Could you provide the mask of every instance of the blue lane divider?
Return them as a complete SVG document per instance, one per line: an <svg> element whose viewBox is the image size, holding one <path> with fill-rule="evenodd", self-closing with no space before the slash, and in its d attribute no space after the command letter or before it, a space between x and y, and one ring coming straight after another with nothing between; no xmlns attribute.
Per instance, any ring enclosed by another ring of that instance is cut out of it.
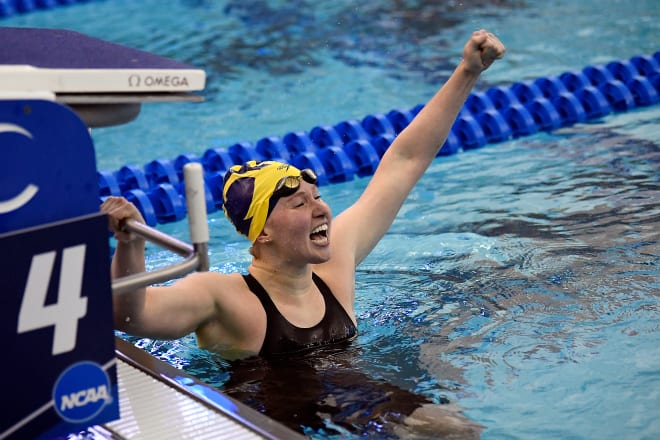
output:
<svg viewBox="0 0 660 440"><path fill-rule="evenodd" d="M424 106L419 105L411 109L394 109L385 114L370 114L359 120L346 120L333 125L318 125L308 132L294 131L281 136L271 136L253 142L240 142L225 148L215 146L204 151L202 155L182 154L173 159L157 159L142 166L126 165L114 172L98 171L98 178L101 198L111 195L124 195L140 209L149 225L178 221L185 217L185 193L182 183L182 168L188 161L200 162L205 170L206 197L208 213L222 208L222 185L224 174L230 166L252 159L260 160L269 159L289 162L300 168L313 168L318 175L320 185L345 181L373 174L382 156L395 138ZM459 114L438 156L450 155L462 150L469 150L542 131L548 131L642 106L648 106L660 102L660 51L650 55L640 55L633 58L563 73L556 77L545 77L471 93Z"/></svg>

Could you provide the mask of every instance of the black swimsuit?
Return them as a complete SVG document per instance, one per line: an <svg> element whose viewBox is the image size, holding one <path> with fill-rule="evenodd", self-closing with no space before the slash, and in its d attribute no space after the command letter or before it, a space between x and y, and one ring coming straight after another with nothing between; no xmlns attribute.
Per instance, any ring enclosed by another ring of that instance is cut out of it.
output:
<svg viewBox="0 0 660 440"><path fill-rule="evenodd" d="M356 327L347 313L331 292L329 288L321 278L313 273L313 281L323 296L325 304L325 313L320 323L308 328L302 328L292 325L279 311L266 291L250 273L243 277L251 291L259 298L266 312L267 318L267 326L265 338L262 346L259 355L266 356L297 352L315 347L353 340L357 333Z"/></svg>

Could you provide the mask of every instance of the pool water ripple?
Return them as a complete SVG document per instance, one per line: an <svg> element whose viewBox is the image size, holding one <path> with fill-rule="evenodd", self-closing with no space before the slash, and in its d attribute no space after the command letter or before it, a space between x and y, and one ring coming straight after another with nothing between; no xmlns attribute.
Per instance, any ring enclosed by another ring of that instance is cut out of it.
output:
<svg viewBox="0 0 660 440"><path fill-rule="evenodd" d="M484 439L571 438L659 438L660 426L655 409L660 407L660 302L660 110L657 106L620 113L549 133L540 133L437 159L410 196L388 234L357 270L356 294L360 336L350 347L296 362L296 371L311 390L318 385L319 371L380 387L384 382L442 404L448 401L462 406L469 417L487 426ZM204 68L209 78L203 105L145 105L138 124L93 131L99 169L111 170L186 153L200 154L207 149L313 127L422 103L448 75L460 56L465 35L481 26L495 31L510 48L506 58L491 69L477 88L554 75L582 67L657 51L660 24L657 0L622 2L616 0L540 2L398 2L218 1L137 2L113 0L12 17L6 25L64 27L169 56ZM122 336L149 352L219 388L232 390L257 407L264 365L256 361L237 365L197 348L194 335L170 342ZM244 271L249 263L248 243L237 237L221 212L211 213L211 269L221 272ZM382 438L382 422L363 425L328 419L302 429L312 438ZM353 202L368 182L366 178L320 188L335 214ZM180 259L148 246L148 268L155 268ZM186 240L189 226L183 222L158 226L163 231ZM358 387L345 394L352 404L376 399ZM290 405L297 405L292 389L305 391L299 382L281 397ZM275 369L271 382L292 372Z"/></svg>

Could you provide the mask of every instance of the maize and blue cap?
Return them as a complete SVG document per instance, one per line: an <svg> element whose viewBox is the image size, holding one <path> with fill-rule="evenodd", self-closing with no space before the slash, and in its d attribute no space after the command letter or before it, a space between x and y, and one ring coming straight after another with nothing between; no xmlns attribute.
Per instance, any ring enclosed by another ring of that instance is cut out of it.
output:
<svg viewBox="0 0 660 440"><path fill-rule="evenodd" d="M274 193L286 182L289 189L288 194L295 192L303 178L311 183L316 183L315 176L311 180L302 174L312 172L308 170L301 171L292 165L274 161L253 161L240 165L232 166L224 176L223 197L223 209L226 216L231 222L239 233L246 236L253 244L263 229L267 219L278 200L283 194L273 197ZM288 181L294 181L293 187Z"/></svg>

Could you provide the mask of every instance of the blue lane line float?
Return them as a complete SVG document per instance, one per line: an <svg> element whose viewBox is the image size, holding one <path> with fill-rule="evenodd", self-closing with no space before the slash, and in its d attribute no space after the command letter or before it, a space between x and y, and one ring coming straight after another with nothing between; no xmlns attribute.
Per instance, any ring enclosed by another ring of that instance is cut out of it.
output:
<svg viewBox="0 0 660 440"><path fill-rule="evenodd" d="M185 217L185 192L181 183L182 166L191 161L200 162L205 172L207 211L211 213L222 208L222 185L224 174L230 166L250 160L276 160L288 162L300 168L313 168L318 176L320 185L343 182L373 174L381 158L394 139L424 106L419 105L411 109L395 109L383 114L370 114L359 120L346 120L333 125L318 125L308 132L293 131L281 136L266 137L254 142L237 143L226 148L215 146L208 148L202 155L182 154L173 159L157 159L142 166L126 165L113 172L99 171L98 178L101 198L111 195L123 195L136 204L149 225L178 221ZM555 77L545 77L471 93L459 114L438 156L443 156L544 131L549 131L639 107L652 105L660 102L660 51L650 55L640 55L624 60L567 72Z"/></svg>

